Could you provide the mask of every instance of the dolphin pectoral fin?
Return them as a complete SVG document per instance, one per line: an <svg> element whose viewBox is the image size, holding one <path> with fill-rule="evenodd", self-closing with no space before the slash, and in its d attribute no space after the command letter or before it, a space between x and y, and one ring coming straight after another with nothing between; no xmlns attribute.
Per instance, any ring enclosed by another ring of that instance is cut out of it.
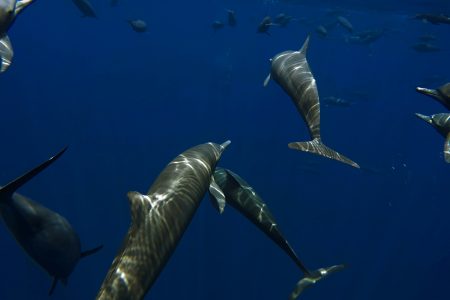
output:
<svg viewBox="0 0 450 300"><path fill-rule="evenodd" d="M444 146L444 157L446 162L449 163L450 163L450 131L447 135Z"/></svg>
<svg viewBox="0 0 450 300"><path fill-rule="evenodd" d="M15 12L16 16L18 14L25 8L35 0L20 0L16 2Z"/></svg>
<svg viewBox="0 0 450 300"><path fill-rule="evenodd" d="M15 191L45 169L54 162L66 151L68 147L65 147L59 152L57 154L38 166L21 176L17 178L0 189L0 198L12 195Z"/></svg>
<svg viewBox="0 0 450 300"><path fill-rule="evenodd" d="M50 296L52 295L55 289L58 282L58 278L54 277L52 283L51 287L48 294Z"/></svg>
<svg viewBox="0 0 450 300"><path fill-rule="evenodd" d="M360 168L360 166L355 162L334 150L328 147L324 144L318 139L314 139L314 140L306 142L297 142L289 143L288 146L289 148L301 151L309 152L332 159L336 160L349 165L356 168Z"/></svg>
<svg viewBox="0 0 450 300"><path fill-rule="evenodd" d="M99 246L94 248L86 251L81 252L80 257L80 258L84 258L93 254L94 254L103 248L103 245L101 245Z"/></svg>
<svg viewBox="0 0 450 300"><path fill-rule="evenodd" d="M263 85L265 88L267 86L271 78L271 73L269 73L267 77L265 79Z"/></svg>
<svg viewBox="0 0 450 300"><path fill-rule="evenodd" d="M218 211L221 215L223 213L226 203L225 196L222 190L221 189L215 181L214 176L211 176L211 181L209 187L209 193L212 204Z"/></svg>
<svg viewBox="0 0 450 300"><path fill-rule="evenodd" d="M0 40L0 72L3 72L7 70L10 65L11 64L14 53L8 36L4 35Z"/></svg>
<svg viewBox="0 0 450 300"><path fill-rule="evenodd" d="M306 56L307 51L309 46L310 35L308 35L304 43L299 51L301 53Z"/></svg>
<svg viewBox="0 0 450 300"><path fill-rule="evenodd" d="M301 293L307 288L310 287L317 282L333 273L341 270L345 268L345 266L343 265L336 265L326 268L321 268L315 271L314 271L307 275L298 282L294 289L289 297L289 300L293 300L298 298Z"/></svg>

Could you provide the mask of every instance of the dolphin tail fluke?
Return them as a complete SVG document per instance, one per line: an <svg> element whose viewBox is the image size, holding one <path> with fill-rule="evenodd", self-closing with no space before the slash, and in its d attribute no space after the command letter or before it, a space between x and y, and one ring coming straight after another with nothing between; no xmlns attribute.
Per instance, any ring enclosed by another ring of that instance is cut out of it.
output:
<svg viewBox="0 0 450 300"><path fill-rule="evenodd" d="M12 60L14 53L8 36L4 35L0 40L0 73L6 71L9 67L12 61Z"/></svg>
<svg viewBox="0 0 450 300"><path fill-rule="evenodd" d="M297 299L302 292L307 288L310 287L322 279L329 276L329 275L333 273L341 270L345 268L345 266L343 265L336 265L326 268L321 268L312 272L311 272L301 279L296 285L289 297L289 300L293 300Z"/></svg>
<svg viewBox="0 0 450 300"><path fill-rule="evenodd" d="M8 198L19 188L45 169L51 164L59 158L67 149L67 146L57 153L57 154L38 166L21 176L17 178L0 189L0 199Z"/></svg>
<svg viewBox="0 0 450 300"><path fill-rule="evenodd" d="M94 254L103 248L103 245L101 245L97 247L86 251L84 251L80 254L80 258L83 258L91 255Z"/></svg>
<svg viewBox="0 0 450 300"><path fill-rule="evenodd" d="M288 144L289 148L301 151L309 152L342 162L356 168L360 168L360 166L355 162L334 150L328 147L324 144L317 138L313 140L306 142L294 142Z"/></svg>

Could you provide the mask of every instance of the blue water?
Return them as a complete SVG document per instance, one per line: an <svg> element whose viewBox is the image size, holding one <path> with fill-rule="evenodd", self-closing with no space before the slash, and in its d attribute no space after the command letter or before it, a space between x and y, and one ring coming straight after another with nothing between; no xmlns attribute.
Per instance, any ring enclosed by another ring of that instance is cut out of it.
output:
<svg viewBox="0 0 450 300"><path fill-rule="evenodd" d="M284 234L306 265L313 269L341 263L349 265L346 270L331 276L304 293L300 299L397 299L449 299L450 262L449 169L442 156L443 138L429 126L415 117L413 113L431 114L445 112L445 108L433 100L415 92L415 86L422 85L433 88L450 81L450 25L430 25L409 18L419 12L450 13L450 1L348 1L293 4L288 1L119 1L118 7L110 7L108 1L92 0L99 19L82 18L71 1L37 1L21 15L8 33L16 54L10 69L1 75L0 85L2 106L0 124L2 138L0 183L4 184L51 156L65 145L70 147L61 159L18 191L64 215L78 232L84 250L104 243L103 251L79 262L66 287L58 286L52 299L93 299L130 225L129 207L126 194L130 190L145 192L159 173L170 160L191 146L210 141L220 143L230 138L232 143L223 155L219 166L231 169L249 182L269 205ZM206 197L173 256L145 299L286 299L302 274L284 253L231 207L219 216ZM348 108L322 105L322 137L325 143L359 163L363 169L358 170L337 162L288 149L288 142L309 140L307 129L289 98L274 81L265 88L261 85L270 70L269 58L284 50L299 49L309 32L311 36L308 60L322 97L333 96L351 99L354 103ZM0 299L47 299L52 279L25 255L5 226L0 226L1 251ZM326 38L319 37L313 29L331 18L327 13L338 6L357 30L387 28L384 35L371 46L345 43L346 30L337 26ZM270 36L256 33L257 24L267 15L274 16L282 11L304 21L291 23L285 28L270 28ZM422 34L434 34L441 52L419 53L410 48ZM234 28L226 27L214 33L211 27L213 21L226 18L227 8L236 10L238 25ZM134 33L125 22L130 17L147 21L150 30L143 34Z"/></svg>

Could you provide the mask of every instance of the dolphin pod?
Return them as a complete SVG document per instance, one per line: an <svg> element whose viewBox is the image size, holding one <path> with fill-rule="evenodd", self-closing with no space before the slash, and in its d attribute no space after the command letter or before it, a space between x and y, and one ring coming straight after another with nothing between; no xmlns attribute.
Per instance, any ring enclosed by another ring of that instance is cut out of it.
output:
<svg viewBox="0 0 450 300"><path fill-rule="evenodd" d="M14 192L54 162L65 152L67 148L64 149L43 163L16 179L0 189L0 214L6 225L16 240L29 256L48 272L54 279L49 294L52 294L59 279L65 284L68 277L71 273L80 259L96 252L102 248L102 245L89 251L81 252L80 241L79 237L67 220L62 216L40 204Z"/></svg>
<svg viewBox="0 0 450 300"><path fill-rule="evenodd" d="M129 192L128 197L130 204L132 221L122 246L115 258L101 286L96 298L104 300L142 299L151 287L169 259L190 222L208 188L213 182L212 177L215 167L223 152L230 142L228 141L220 145L213 143L202 144L189 149L179 155L167 165L152 185L146 195L135 192Z"/></svg>
<svg viewBox="0 0 450 300"><path fill-rule="evenodd" d="M6 71L10 65L14 54L13 49L7 34L11 26L14 22L16 18L23 10L25 8L35 0L2 0L0 3L0 60L0 72Z"/></svg>
<svg viewBox="0 0 450 300"><path fill-rule="evenodd" d="M308 270L284 237L281 232L275 220L264 201L258 195L251 186L236 174L229 170L221 168L216 168L214 175L215 182L223 193L226 203L229 204L241 213L261 230L285 252L303 272L305 277L300 280L295 287L289 298L291 300L296 299L304 290L330 274L343 269L345 265L337 265L327 268L323 268L313 271ZM217 197L212 193L209 195L213 198Z"/></svg>
<svg viewBox="0 0 450 300"><path fill-rule="evenodd" d="M417 113L416 112L416 116L431 125L445 138L444 151L444 158L447 163L450 163L450 113L441 113L428 116Z"/></svg>
<svg viewBox="0 0 450 300"><path fill-rule="evenodd" d="M321 139L320 128L320 105L318 92L315 79L310 70L306 57L309 41L309 35L299 51L285 51L276 55L271 60L271 71L263 83L266 87L272 77L291 98L299 112L308 126L312 140L307 142L295 142L288 144L289 148L313 153L351 165L353 167L359 168L359 165L355 162L323 144Z"/></svg>

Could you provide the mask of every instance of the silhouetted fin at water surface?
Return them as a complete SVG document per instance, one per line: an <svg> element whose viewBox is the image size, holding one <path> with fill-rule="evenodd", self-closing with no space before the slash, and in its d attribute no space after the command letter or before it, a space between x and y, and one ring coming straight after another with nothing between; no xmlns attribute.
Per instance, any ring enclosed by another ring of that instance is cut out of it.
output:
<svg viewBox="0 0 450 300"><path fill-rule="evenodd" d="M310 70L306 57L309 41L309 35L299 51L285 51L276 55L271 60L271 72L267 77L263 85L266 86L272 77L292 99L297 109L307 124L312 141L304 142L297 142L289 143L289 148L316 154L348 164L359 169L359 165L355 162L323 144L321 140L320 127L320 105L318 92L315 80Z"/></svg>
<svg viewBox="0 0 450 300"><path fill-rule="evenodd" d="M445 106L446 108L450 110L450 82L449 82L436 89L431 89L419 87L415 88L418 92L431 97L435 99Z"/></svg>
<svg viewBox="0 0 450 300"><path fill-rule="evenodd" d="M187 150L170 162L153 183L146 195L135 192L128 193L131 210L131 224L122 246L115 258L103 282L96 299L118 300L129 299L138 300L144 297L155 281L171 256L194 215L210 184L215 167L223 152L230 142L228 141L220 145L213 143L202 144Z"/></svg>
<svg viewBox="0 0 450 300"><path fill-rule="evenodd" d="M299 259L297 255L281 232L273 216L265 202L259 196L253 188L249 184L236 174L229 170L221 168L216 168L214 175L215 181L225 197L225 201L241 213L262 231L284 251L294 262L304 274L304 278L299 281L288 299L296 299L302 293L304 289L314 284L321 279L336 271L343 269L344 265L339 265L328 268L324 268L313 271L308 270L301 260ZM215 194L210 193L210 198L216 198Z"/></svg>
<svg viewBox="0 0 450 300"><path fill-rule="evenodd" d="M19 1L15 0L1 0L0 3L0 73L6 71L12 63L12 59L14 55L13 49L9 38L7 34L10 28L14 22L18 14L25 8L35 0L23 0Z"/></svg>
<svg viewBox="0 0 450 300"><path fill-rule="evenodd" d="M447 163L450 163L450 113L441 113L428 116L417 113L416 112L416 116L431 125L445 138L444 149L444 158Z"/></svg>
<svg viewBox="0 0 450 300"><path fill-rule="evenodd" d="M64 217L53 211L15 192L18 189L58 159L66 151L67 147L54 156L8 184L0 189L0 214L6 225L16 240L29 256L48 272L54 279L49 294L52 294L58 281L66 282L68 277L71 273L80 259L96 252L103 246L85 252L81 252L80 240L77 234L69 223Z"/></svg>

